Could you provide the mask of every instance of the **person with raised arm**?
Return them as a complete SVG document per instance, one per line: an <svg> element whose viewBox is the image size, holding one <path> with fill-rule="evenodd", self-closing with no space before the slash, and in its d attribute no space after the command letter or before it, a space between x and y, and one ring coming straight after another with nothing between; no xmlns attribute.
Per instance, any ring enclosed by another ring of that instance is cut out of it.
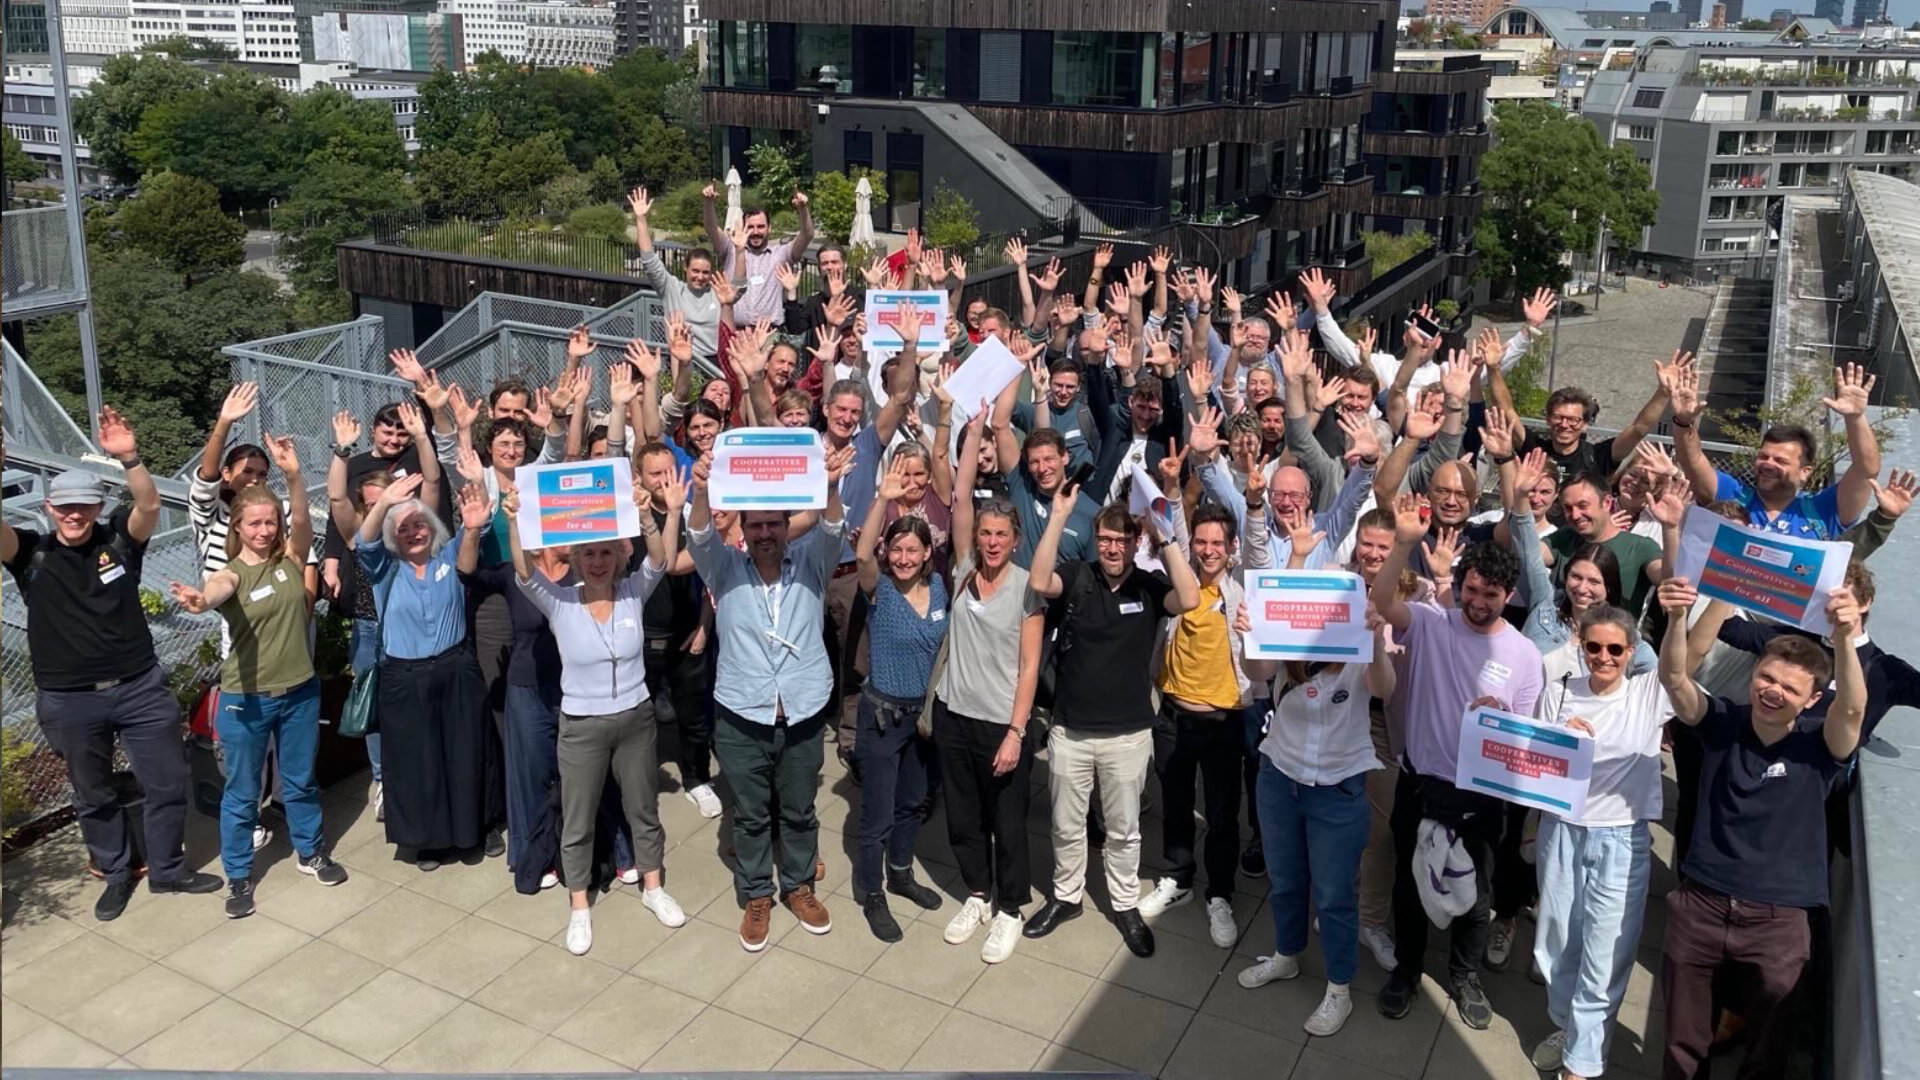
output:
<svg viewBox="0 0 1920 1080"><path fill-rule="evenodd" d="M1809 638L1786 634L1769 641L1749 679L1749 705L1705 694L1693 680L1687 634L1678 633L1699 594L1692 581L1675 576L1661 583L1657 597L1673 626L1661 644L1659 672L1676 720L1696 731L1701 745L1698 810L1689 846L1678 868L1681 883L1667 895L1668 926L1661 967L1664 1013L1663 1077L1688 1080L1701 1074L1717 1032L1716 980L1736 972L1744 990L1743 1011L1749 1029L1765 1032L1805 968L1811 947L1808 910L1828 903L1827 827L1823 804L1859 745L1867 694L1856 641L1860 628L1860 603L1844 585L1826 595L1826 612L1833 626L1833 656ZM1805 723L1807 711L1829 693L1832 700L1821 723Z"/></svg>
<svg viewBox="0 0 1920 1080"><path fill-rule="evenodd" d="M49 745L64 760L73 793L73 808L94 865L107 882L93 910L96 921L109 922L122 915L134 892L141 869L134 864L129 822L112 780L116 736L144 792L146 870L151 893L212 893L222 888L221 878L188 869L183 849L189 776L177 704L157 657L139 593L144 558L163 506L159 489L140 456L135 429L110 406L99 417L99 448L120 463L131 502L106 514L108 485L92 470L70 469L49 481L44 505L50 531L18 529L0 520L0 555L26 602L28 649L36 695L35 714Z"/></svg>
<svg viewBox="0 0 1920 1080"><path fill-rule="evenodd" d="M689 252L684 263L685 280L677 279L667 267L655 247L648 221L653 203L646 187L636 187L629 195L629 204L634 220L636 244L641 256L642 272L648 281L666 300L670 310L678 312L685 319L693 349L697 355L712 358L718 355L720 346L718 328L722 318L721 303L715 287L715 259L712 251L702 248Z"/></svg>
<svg viewBox="0 0 1920 1080"><path fill-rule="evenodd" d="M264 439L291 487L288 507L264 484L254 484L232 496L224 567L207 575L201 588L172 582L172 597L192 614L217 611L230 631L231 647L222 665L216 727L227 763L220 817L221 858L228 881L227 917L242 918L254 913L254 832L258 819L263 770L271 745L275 751L288 827L300 870L328 887L347 881L347 871L329 858L323 838L320 796L314 770L320 735L320 690L308 644L315 590L302 573L312 546L312 522L292 436Z"/></svg>
<svg viewBox="0 0 1920 1080"><path fill-rule="evenodd" d="M711 246L725 272L734 280L744 280L745 286L734 308L735 326L744 327L761 320L784 321L783 293L776 275L776 267L801 260L811 244L814 231L809 198L804 192L795 189L789 200L798 217L799 229L791 239L778 244L772 243L770 213L765 207L748 207L741 218L743 236L735 239L722 230L716 212L717 185L709 182L703 190L703 220Z"/></svg>

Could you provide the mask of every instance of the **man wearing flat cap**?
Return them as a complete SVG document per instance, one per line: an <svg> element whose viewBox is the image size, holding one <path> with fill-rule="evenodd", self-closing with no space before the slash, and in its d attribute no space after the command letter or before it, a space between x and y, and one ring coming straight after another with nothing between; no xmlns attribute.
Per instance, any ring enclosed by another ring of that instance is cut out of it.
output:
<svg viewBox="0 0 1920 1080"><path fill-rule="evenodd" d="M223 887L220 878L188 869L183 851L188 775L179 710L157 658L139 596L142 562L162 506L158 487L139 457L133 428L110 407L101 411L100 447L121 462L131 503L106 514L107 486L99 475L78 468L56 476L48 486L45 508L53 529L45 534L0 523L0 559L11 572L27 604L29 652L37 691L36 712L50 745L66 761L83 838L108 884L95 906L95 918L107 922L121 915L135 890L135 867L126 819L111 781L116 733L145 795L145 836L149 886L153 893L210 893Z"/></svg>

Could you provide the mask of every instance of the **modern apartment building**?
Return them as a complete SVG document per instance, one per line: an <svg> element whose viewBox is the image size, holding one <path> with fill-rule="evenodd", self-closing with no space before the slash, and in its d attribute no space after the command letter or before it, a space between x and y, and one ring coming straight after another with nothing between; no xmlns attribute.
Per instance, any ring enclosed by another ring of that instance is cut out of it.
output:
<svg viewBox="0 0 1920 1080"><path fill-rule="evenodd" d="M76 0L62 5L63 46L70 53L111 56L131 51L135 48L131 25L131 4L126 0Z"/></svg>
<svg viewBox="0 0 1920 1080"><path fill-rule="evenodd" d="M208 4L203 0L188 2L160 2L156 0L132 0L128 13L128 25L133 49L182 36L223 45L233 50L238 61L275 64L298 64L301 58L295 9L292 0L241 0L237 3Z"/></svg>
<svg viewBox="0 0 1920 1080"><path fill-rule="evenodd" d="M465 53L460 16L430 10L418 13L329 10L308 17L302 29L307 50L305 63L349 63L353 68L377 71L428 72L438 69L457 71L465 68Z"/></svg>
<svg viewBox="0 0 1920 1080"><path fill-rule="evenodd" d="M1413 266L1396 268L1392 289L1437 292L1471 271L1474 200L1447 200L1467 189L1488 139L1482 124L1487 71L1479 65L1403 76L1393 70L1397 7L1391 3L1303 0L1197 5L1168 0L1093 10L1065 0L1036 0L1015 19L990 6L956 3L929 8L918 25L901 25L883 0L705 0L712 28L704 103L716 136L715 166L747 169L746 149L757 140L805 135L816 171L868 168L884 175L886 200L875 206L876 228L902 229L918 221L920 203L942 182L969 198L993 229L1059 218L1076 204L1109 230L1181 237L1193 259L1227 267L1227 280L1244 291L1289 281L1308 265L1330 269L1351 312L1380 301L1360 233L1368 226L1431 231L1440 242ZM1389 167L1397 178L1420 174L1433 198L1375 209L1375 179ZM1418 119L1417 130L1388 131L1382 120Z"/></svg>
<svg viewBox="0 0 1920 1080"><path fill-rule="evenodd" d="M1920 173L1920 88L1920 48L1873 48L1819 44L1802 46L1649 48L1630 70L1596 73L1582 108L1608 142L1630 146L1648 165L1661 200L1656 223L1629 245L1649 264L1683 273L1735 272L1756 277L1770 276L1779 242L1783 198L1799 192L1835 192L1849 165L1910 180Z"/></svg>
<svg viewBox="0 0 1920 1080"><path fill-rule="evenodd" d="M491 51L497 52L510 61L522 61L525 53L528 3L520 0L439 0L439 11L461 17L464 63L471 66L481 54Z"/></svg>

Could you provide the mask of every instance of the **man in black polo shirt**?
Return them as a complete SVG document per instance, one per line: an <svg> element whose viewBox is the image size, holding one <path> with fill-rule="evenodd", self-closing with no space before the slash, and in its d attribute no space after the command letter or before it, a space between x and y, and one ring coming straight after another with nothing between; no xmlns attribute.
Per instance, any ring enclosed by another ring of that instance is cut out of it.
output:
<svg viewBox="0 0 1920 1080"><path fill-rule="evenodd" d="M1166 574L1140 569L1135 562L1141 528L1122 503L1106 506L1093 520L1098 562L1058 561L1062 531L1080 493L1070 484L1054 494L1052 512L1034 556L1029 583L1038 595L1059 599L1065 609L1060 622L1049 780L1056 872L1051 896L1027 923L1023 934L1038 939L1081 912L1087 859L1087 818L1091 793L1098 784L1105 829L1103 860L1116 923L1129 950L1142 958L1153 954L1154 938L1138 911L1141 797L1150 773L1155 719L1150 672L1162 617L1190 612L1199 602L1199 586L1191 565L1159 522L1149 518L1153 550L1164 562Z"/></svg>
<svg viewBox="0 0 1920 1080"><path fill-rule="evenodd" d="M1722 968L1736 969L1747 991L1746 1019L1752 1030L1765 1031L1776 1007L1796 984L1811 952L1808 910L1828 903L1825 800L1859 743L1866 705L1865 681L1854 640L1861 627L1861 606L1846 586L1829 593L1826 611L1834 626L1832 662L1818 644L1804 637L1783 634L1767 644L1751 675L1749 706L1704 694L1691 678L1686 635L1678 632L1698 595L1692 583L1679 577L1662 583L1657 597L1675 626L1662 643L1659 672L1677 720L1695 728L1702 747L1699 806L1690 846L1680 866L1681 885L1668 895L1668 929L1662 966L1666 1040L1662 1075L1669 1080L1691 1080L1705 1062L1716 1031L1714 981ZM1803 715L1823 696L1831 671L1833 696L1822 723L1805 724Z"/></svg>
<svg viewBox="0 0 1920 1080"><path fill-rule="evenodd" d="M107 494L106 483L90 471L70 470L51 480L45 506L53 531L15 530L0 521L0 555L28 603L28 645L37 692L36 714L50 745L66 761L81 832L107 884L94 909L97 920L112 921L124 911L137 882L127 823L111 780L116 732L145 795L145 838L150 890L155 893L212 893L223 887L221 878L187 869L183 851L188 775L179 711L157 659L139 596L143 556L161 510L160 492L140 459L133 429L109 407L100 417L101 447L122 463L132 502L101 521Z"/></svg>

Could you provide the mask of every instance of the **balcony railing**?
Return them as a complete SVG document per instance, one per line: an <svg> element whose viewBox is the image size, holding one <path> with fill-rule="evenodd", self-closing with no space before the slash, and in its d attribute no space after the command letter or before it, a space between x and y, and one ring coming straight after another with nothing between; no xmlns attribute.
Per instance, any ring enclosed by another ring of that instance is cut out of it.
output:
<svg viewBox="0 0 1920 1080"><path fill-rule="evenodd" d="M79 300L68 235L65 205L6 211L0 221L0 302L9 317L30 311L56 308Z"/></svg>

